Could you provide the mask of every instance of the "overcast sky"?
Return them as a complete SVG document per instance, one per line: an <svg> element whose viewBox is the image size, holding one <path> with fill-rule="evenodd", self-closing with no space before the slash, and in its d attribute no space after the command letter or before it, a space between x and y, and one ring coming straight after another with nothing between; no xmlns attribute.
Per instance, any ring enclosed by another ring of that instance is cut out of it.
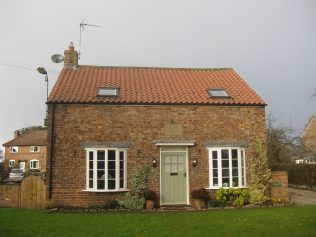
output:
<svg viewBox="0 0 316 237"><path fill-rule="evenodd" d="M36 71L37 66L44 66L48 72L50 91L53 87L63 64L54 64L50 59L51 55L58 53L62 54L72 40L77 50L79 46L79 23L84 21L101 27L86 27L82 33L81 58L78 64L87 65L139 66L206 68L233 67L267 103L267 114L273 114L280 123L301 131L312 114L316 113L316 98L311 96L316 88L316 0L310 0L152 0L88 0L56 0L52 1L42 0L0 0L0 144L12 140L14 130L33 125L43 125L46 108L46 85L43 76Z"/></svg>

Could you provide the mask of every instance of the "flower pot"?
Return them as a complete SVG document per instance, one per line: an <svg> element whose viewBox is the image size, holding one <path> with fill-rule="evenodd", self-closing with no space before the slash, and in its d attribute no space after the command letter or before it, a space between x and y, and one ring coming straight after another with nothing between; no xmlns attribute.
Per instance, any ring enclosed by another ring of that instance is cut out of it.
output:
<svg viewBox="0 0 316 237"><path fill-rule="evenodd" d="M155 205L155 201L153 200L146 200L145 206L146 204L146 209L153 209Z"/></svg>
<svg viewBox="0 0 316 237"><path fill-rule="evenodd" d="M205 208L206 204L205 205L205 200L203 199L193 199L193 204L194 208L200 210L204 208Z"/></svg>

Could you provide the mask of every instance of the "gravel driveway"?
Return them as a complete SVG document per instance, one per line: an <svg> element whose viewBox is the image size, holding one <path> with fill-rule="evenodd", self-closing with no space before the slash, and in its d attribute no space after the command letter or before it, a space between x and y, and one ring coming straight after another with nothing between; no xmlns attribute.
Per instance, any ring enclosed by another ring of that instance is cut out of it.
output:
<svg viewBox="0 0 316 237"><path fill-rule="evenodd" d="M312 204L316 205L316 193L315 191L311 191L301 190L297 189L289 188L289 201L293 202L297 204Z"/></svg>

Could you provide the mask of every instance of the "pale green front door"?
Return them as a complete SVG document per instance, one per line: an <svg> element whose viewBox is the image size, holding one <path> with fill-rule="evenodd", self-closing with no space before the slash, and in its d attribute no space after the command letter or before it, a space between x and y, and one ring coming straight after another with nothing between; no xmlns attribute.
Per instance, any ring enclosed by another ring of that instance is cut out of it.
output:
<svg viewBox="0 0 316 237"><path fill-rule="evenodd" d="M161 155L161 205L187 204L187 185L186 162L186 152L163 152Z"/></svg>

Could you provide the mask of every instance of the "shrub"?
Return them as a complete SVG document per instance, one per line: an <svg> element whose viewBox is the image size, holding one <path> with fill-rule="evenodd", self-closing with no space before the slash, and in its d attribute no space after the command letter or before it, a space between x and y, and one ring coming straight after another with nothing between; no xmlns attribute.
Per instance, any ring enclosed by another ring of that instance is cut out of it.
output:
<svg viewBox="0 0 316 237"><path fill-rule="evenodd" d="M219 206L223 207L228 206L243 206L249 203L250 198L249 191L248 189L234 189L232 188L228 189L220 188L216 193L216 200Z"/></svg>
<svg viewBox="0 0 316 237"><path fill-rule="evenodd" d="M157 193L151 190L146 190L143 195L145 196L143 197L147 200L155 200L157 195L155 194Z"/></svg>
<svg viewBox="0 0 316 237"><path fill-rule="evenodd" d="M51 199L47 201L46 206L45 208L49 210L57 207L57 205L55 201Z"/></svg>
<svg viewBox="0 0 316 237"><path fill-rule="evenodd" d="M108 200L104 203L103 208L106 209L118 209L119 207L119 202L116 200Z"/></svg>
<svg viewBox="0 0 316 237"><path fill-rule="evenodd" d="M209 194L205 188L199 188L201 189L193 190L191 193L192 198L194 199L198 199L209 200Z"/></svg>
<svg viewBox="0 0 316 237"><path fill-rule="evenodd" d="M131 210L136 211L142 210L144 206L145 200L144 198L132 193L129 192L119 200L119 205L123 207Z"/></svg>
<svg viewBox="0 0 316 237"><path fill-rule="evenodd" d="M131 191L125 194L119 201L120 206L124 207L131 210L140 210L144 207L145 200L143 196L144 192L147 188L146 182L149 174L149 167L147 166L141 166L134 170L131 177Z"/></svg>

